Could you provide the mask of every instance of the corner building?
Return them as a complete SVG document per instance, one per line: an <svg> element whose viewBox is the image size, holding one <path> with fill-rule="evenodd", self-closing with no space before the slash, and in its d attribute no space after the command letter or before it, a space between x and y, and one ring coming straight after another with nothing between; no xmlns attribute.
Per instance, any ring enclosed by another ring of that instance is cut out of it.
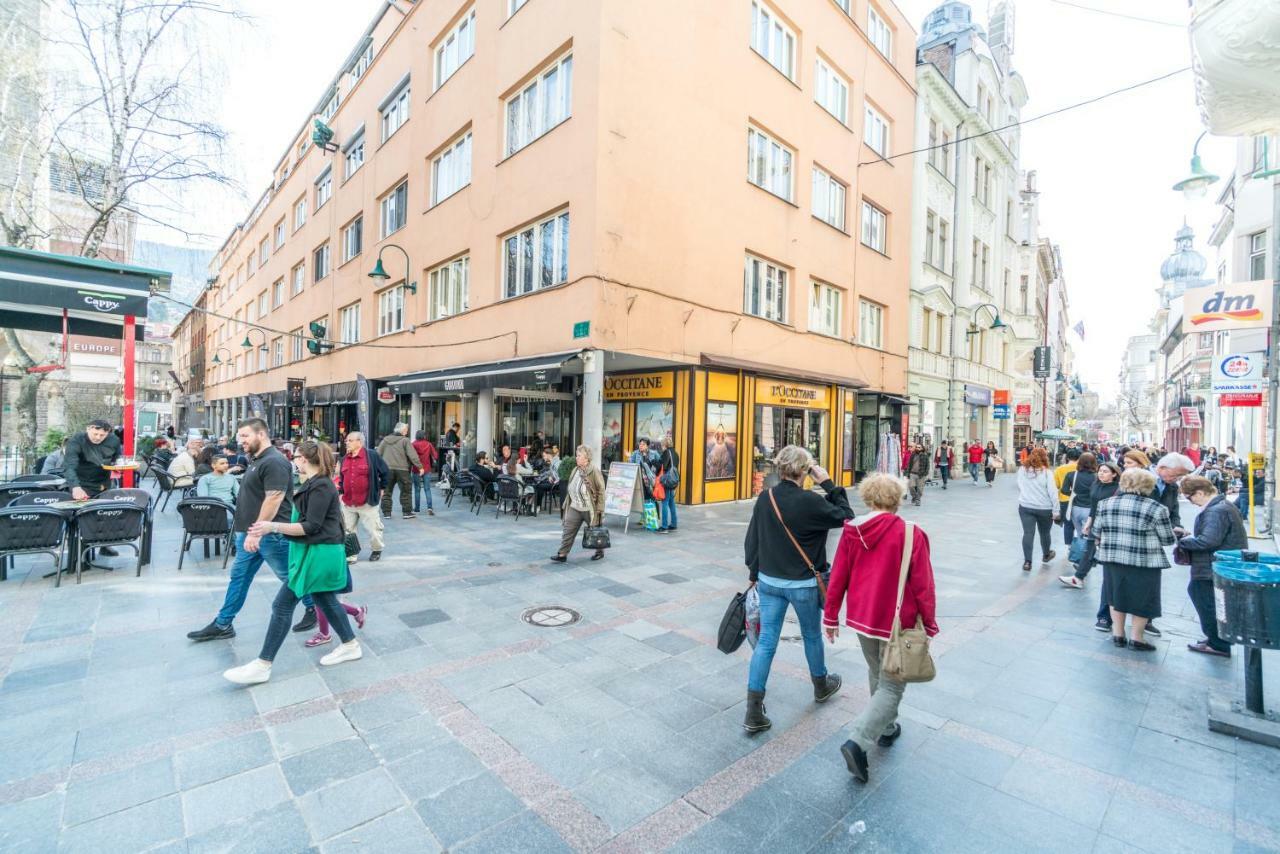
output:
<svg viewBox="0 0 1280 854"><path fill-rule="evenodd" d="M356 427L355 375L372 380L374 439L399 419L439 437L454 420L462 423L462 461L501 444L526 445L539 429L567 451L580 441L601 449L604 461L623 459L639 437L672 437L685 465L678 500L697 503L747 498L775 479L769 458L786 443L804 444L845 485L877 465L877 451L904 433L911 158L885 159L914 140L914 33L894 5L866 0L722 0L702 3L541 0L401 1L382 10L314 110L334 134L334 153L310 145L311 117L290 144L270 189L217 255L209 301L205 399L222 430L261 400L277 431L308 429L331 438ZM308 353L312 322L334 348ZM301 397L286 398L289 377L306 381ZM369 277L380 252L387 279Z"/></svg>

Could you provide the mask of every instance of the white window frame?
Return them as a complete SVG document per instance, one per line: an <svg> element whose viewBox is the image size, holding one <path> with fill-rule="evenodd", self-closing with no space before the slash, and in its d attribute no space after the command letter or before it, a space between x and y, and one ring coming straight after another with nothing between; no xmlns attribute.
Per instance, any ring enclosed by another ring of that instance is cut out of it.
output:
<svg viewBox="0 0 1280 854"><path fill-rule="evenodd" d="M381 130L381 140L384 144L392 136L407 122L410 116L410 109L411 91L410 80L406 77L390 95L383 102L379 109L379 122Z"/></svg>
<svg viewBox="0 0 1280 854"><path fill-rule="evenodd" d="M1248 267L1250 275L1250 280L1259 281L1266 279L1267 257L1267 232L1263 230L1249 235L1248 250ZM1259 274L1255 274L1255 266L1260 267Z"/></svg>
<svg viewBox="0 0 1280 854"><path fill-rule="evenodd" d="M794 171L796 154L793 149L753 125L748 127L748 178L749 182L786 201L792 202L794 198Z"/></svg>
<svg viewBox="0 0 1280 854"><path fill-rule="evenodd" d="M502 242L503 299L511 298L564 283L567 279L570 226L569 212L566 208L535 223L504 235Z"/></svg>
<svg viewBox="0 0 1280 854"><path fill-rule="evenodd" d="M361 302L357 301L339 309L338 313L339 325L339 336L338 343L342 345L349 345L359 343L360 339Z"/></svg>
<svg viewBox="0 0 1280 854"><path fill-rule="evenodd" d="M361 132L347 147L344 151L344 180L350 178L365 162L366 144L365 133Z"/></svg>
<svg viewBox="0 0 1280 854"><path fill-rule="evenodd" d="M328 276L331 272L331 244L327 241L313 251L313 283L318 283Z"/></svg>
<svg viewBox="0 0 1280 854"><path fill-rule="evenodd" d="M272 310L282 306L285 298L285 282L283 277L276 280L272 285L271 292Z"/></svg>
<svg viewBox="0 0 1280 854"><path fill-rule="evenodd" d="M524 6L529 0L508 0L508 17L512 16Z"/></svg>
<svg viewBox="0 0 1280 854"><path fill-rule="evenodd" d="M339 90L335 89L329 99L325 104L320 113L321 118L326 121L332 118L336 113L341 102Z"/></svg>
<svg viewBox="0 0 1280 854"><path fill-rule="evenodd" d="M305 288L305 262L300 262L291 269L291 274L290 297L295 296L303 292Z"/></svg>
<svg viewBox="0 0 1280 854"><path fill-rule="evenodd" d="M437 90L469 59L474 55L475 41L475 18L476 14L474 6L442 39L435 51L434 60L434 70L433 91Z"/></svg>
<svg viewBox="0 0 1280 854"><path fill-rule="evenodd" d="M837 337L841 336L843 291L831 284L816 279L811 281L809 329L818 333Z"/></svg>
<svg viewBox="0 0 1280 854"><path fill-rule="evenodd" d="M851 15L851 0L832 0L838 7L843 12L847 15Z"/></svg>
<svg viewBox="0 0 1280 854"><path fill-rule="evenodd" d="M431 206L435 206L467 186L471 183L472 162L472 133L469 129L459 138L447 145L433 161L432 172Z"/></svg>
<svg viewBox="0 0 1280 854"><path fill-rule="evenodd" d="M306 352L305 342L302 329L298 328L290 332L290 362L296 362L301 361L305 356Z"/></svg>
<svg viewBox="0 0 1280 854"><path fill-rule="evenodd" d="M379 202L380 220L380 239L384 239L394 233L405 227L407 223L408 189L408 183L407 179L397 184L394 188L381 198Z"/></svg>
<svg viewBox="0 0 1280 854"><path fill-rule="evenodd" d="M815 61L815 102L842 124L847 126L849 109L851 87L849 81L822 58L818 57Z"/></svg>
<svg viewBox="0 0 1280 854"><path fill-rule="evenodd" d="M259 245L259 252L258 261L259 267L265 266L270 256L270 236L263 238Z"/></svg>
<svg viewBox="0 0 1280 854"><path fill-rule="evenodd" d="M342 263L349 261L361 254L363 246L363 214L360 214L342 229Z"/></svg>
<svg viewBox="0 0 1280 854"><path fill-rule="evenodd" d="M841 231L845 231L847 200L847 185L840 181L820 167L815 164L812 169L811 198L812 213L815 217Z"/></svg>
<svg viewBox="0 0 1280 854"><path fill-rule="evenodd" d="M353 83L361 78L368 69L372 62L374 53L373 45L371 41L366 49L351 67L349 70Z"/></svg>
<svg viewBox="0 0 1280 854"><path fill-rule="evenodd" d="M752 11L750 45L753 50L772 66L790 80L794 81L798 41L794 32L780 17L776 11L760 0L752 0L751 7Z"/></svg>
<svg viewBox="0 0 1280 854"><path fill-rule="evenodd" d="M258 318L265 318L271 309L270 300L270 290L264 290L258 295L257 302Z"/></svg>
<svg viewBox="0 0 1280 854"><path fill-rule="evenodd" d="M787 323L789 299L788 286L789 270L757 256L748 253L745 258L744 273L744 313L781 323Z"/></svg>
<svg viewBox="0 0 1280 854"><path fill-rule="evenodd" d="M861 216L861 243L881 253L886 255L887 239L887 213L867 200L863 198Z"/></svg>
<svg viewBox="0 0 1280 854"><path fill-rule="evenodd" d="M281 249L284 245L286 236L286 225L284 220L282 220L276 224L274 231L275 238L274 236L275 243L274 248L277 250Z"/></svg>
<svg viewBox="0 0 1280 854"><path fill-rule="evenodd" d="M879 349L884 349L883 344L884 319L885 309L883 305L860 297L859 302L859 332L858 341L859 345Z"/></svg>
<svg viewBox="0 0 1280 854"><path fill-rule="evenodd" d="M571 50L543 67L515 93L504 101L505 134L504 139L505 156L510 157L567 120L572 114L572 79L573 59Z"/></svg>
<svg viewBox="0 0 1280 854"><path fill-rule="evenodd" d="M882 55L888 59L892 60L892 45L893 33L892 29L882 15L869 2L868 7L868 23L867 34L870 41Z"/></svg>
<svg viewBox="0 0 1280 854"><path fill-rule="evenodd" d="M272 367L280 367L284 365L284 343L282 337L276 337L272 343Z"/></svg>
<svg viewBox="0 0 1280 854"><path fill-rule="evenodd" d="M891 129L888 119L877 109L868 102L865 106L864 133L864 143L874 151L884 157L888 156L890 149Z"/></svg>
<svg viewBox="0 0 1280 854"><path fill-rule="evenodd" d="M293 217L293 230L295 233L305 225L307 220L307 198L304 196L295 203Z"/></svg>
<svg viewBox="0 0 1280 854"><path fill-rule="evenodd" d="M333 185L332 172L331 167L327 167L315 181L315 195L316 199L315 210L319 210L332 196Z"/></svg>
<svg viewBox="0 0 1280 854"><path fill-rule="evenodd" d="M429 291L429 320L433 321L465 312L469 307L469 254L454 259L431 270L428 275Z"/></svg>
<svg viewBox="0 0 1280 854"><path fill-rule="evenodd" d="M405 314L405 288L402 283L377 293L378 323L377 335L382 336L403 331Z"/></svg>

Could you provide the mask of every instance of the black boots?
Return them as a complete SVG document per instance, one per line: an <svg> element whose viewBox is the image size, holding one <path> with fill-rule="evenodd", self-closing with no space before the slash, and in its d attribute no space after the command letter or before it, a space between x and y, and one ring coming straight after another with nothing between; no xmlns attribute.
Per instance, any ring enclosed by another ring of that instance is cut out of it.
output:
<svg viewBox="0 0 1280 854"><path fill-rule="evenodd" d="M765 714L764 698L765 692L748 691L746 716L742 727L749 733L763 732L771 727L771 721Z"/></svg>
<svg viewBox="0 0 1280 854"><path fill-rule="evenodd" d="M841 753L846 762L847 768L854 778L863 783L867 782L869 778L868 758L864 750L853 740L847 740L840 748Z"/></svg>
<svg viewBox="0 0 1280 854"><path fill-rule="evenodd" d="M818 703L822 703L838 692L842 684L842 679L838 674L830 673L822 677L811 677L813 682L814 690L814 700Z"/></svg>

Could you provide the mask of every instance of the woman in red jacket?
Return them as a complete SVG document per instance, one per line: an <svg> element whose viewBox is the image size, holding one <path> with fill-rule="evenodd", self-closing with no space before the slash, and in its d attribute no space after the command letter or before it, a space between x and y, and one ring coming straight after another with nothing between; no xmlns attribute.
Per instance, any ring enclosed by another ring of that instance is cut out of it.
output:
<svg viewBox="0 0 1280 854"><path fill-rule="evenodd" d="M847 595L846 624L855 631L868 666L871 700L852 725L852 738L842 745L841 752L851 773L861 782L868 782L868 752L873 742L889 748L902 731L896 719L905 684L879 676L881 657L893 625L907 525L897 514L904 492L901 481L888 475L874 474L862 481L858 490L863 502L873 511L856 521L846 521L833 563L825 604L824 627L830 643L839 635L839 609ZM918 526L912 525L912 551L901 607L901 625L912 627L919 616L929 637L937 634L935 589L927 536Z"/></svg>

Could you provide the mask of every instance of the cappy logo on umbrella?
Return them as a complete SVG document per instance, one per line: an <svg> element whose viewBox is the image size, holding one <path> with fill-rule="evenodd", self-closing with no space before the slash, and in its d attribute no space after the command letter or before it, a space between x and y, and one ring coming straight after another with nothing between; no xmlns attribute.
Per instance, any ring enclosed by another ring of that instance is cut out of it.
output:
<svg viewBox="0 0 1280 854"><path fill-rule="evenodd" d="M1227 296L1220 289L1203 302L1200 313L1191 314L1188 319L1192 326L1227 320L1244 321L1259 321L1264 319L1264 312L1254 305L1254 298L1252 294L1247 295Z"/></svg>

